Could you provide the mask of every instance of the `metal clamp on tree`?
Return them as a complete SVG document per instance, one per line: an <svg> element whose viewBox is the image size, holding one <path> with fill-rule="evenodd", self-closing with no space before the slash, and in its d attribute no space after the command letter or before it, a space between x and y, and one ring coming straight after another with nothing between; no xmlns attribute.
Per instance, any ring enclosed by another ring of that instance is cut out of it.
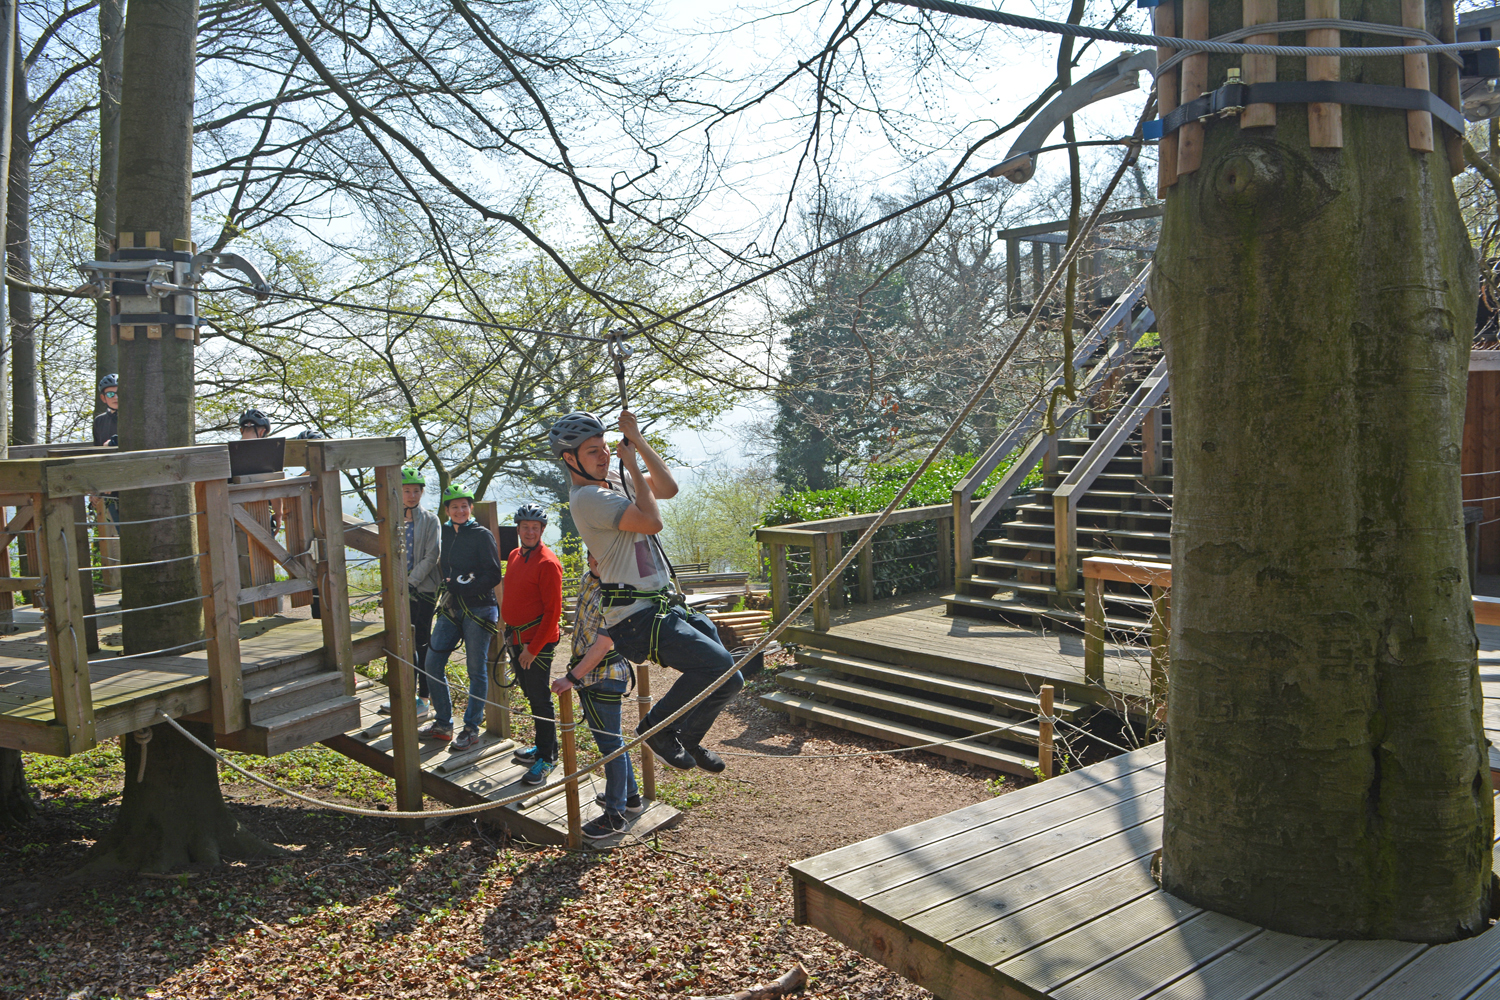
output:
<svg viewBox="0 0 1500 1000"><path fill-rule="evenodd" d="M121 233L121 246L105 261L91 261L75 265L88 281L78 290L111 297L111 343L133 340L143 328L146 339L162 339L164 328L173 330L176 339L198 341L197 288L209 272L225 273L232 271L244 276L258 301L267 301L272 290L259 269L242 257L231 253L192 253L192 244L185 240L175 240L172 252L154 245L156 233L145 233L145 246L134 247L134 234Z"/></svg>

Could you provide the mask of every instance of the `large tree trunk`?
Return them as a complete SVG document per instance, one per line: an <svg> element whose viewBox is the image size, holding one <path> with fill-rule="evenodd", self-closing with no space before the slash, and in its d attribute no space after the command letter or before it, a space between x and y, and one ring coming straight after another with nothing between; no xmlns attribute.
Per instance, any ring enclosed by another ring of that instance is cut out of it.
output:
<svg viewBox="0 0 1500 1000"><path fill-rule="evenodd" d="M95 226L98 260L106 259L113 248L115 234L118 152L120 121L120 92L123 70L123 0L102 0L99 6L99 30L101 51L99 131L100 147L99 171L96 185ZM118 350L111 342L109 301L101 299L96 306L96 362L95 385L104 375L118 372Z"/></svg>
<svg viewBox="0 0 1500 1000"><path fill-rule="evenodd" d="M18 52L14 57L11 152L9 168L8 207L6 234L9 273L22 281L31 282L31 248L29 232L30 168L33 151L29 135L31 109L26 70ZM9 312L12 328L13 415L10 439L18 444L37 444L36 354L31 293L13 288L9 298Z"/></svg>
<svg viewBox="0 0 1500 1000"><path fill-rule="evenodd" d="M1173 605L1163 886L1193 903L1276 930L1318 937L1445 941L1482 932L1490 911L1492 806L1460 508L1460 445L1476 299L1475 267L1439 133L1433 154L1409 151L1404 111L1344 106L1342 149L1309 149L1306 106L1280 105L1276 127L1241 131L1234 119L1209 122L1202 167L1170 187L1151 291L1172 368L1174 442ZM1401 60L1345 60L1345 79L1401 86ZM1368 2L1342 8L1345 17L1401 24L1398 4ZM1211 37L1241 26L1241 3L1212 0ZM1279 79L1303 78L1302 60L1281 59ZM1224 80L1228 59L1214 58L1207 78Z"/></svg>
<svg viewBox="0 0 1500 1000"><path fill-rule="evenodd" d="M190 238L190 180L197 4L180 0L132 0L125 30L119 159L118 220L119 232L158 232L163 250ZM121 811L114 827L96 846L94 866L118 865L160 870L187 863L217 863L221 857L268 853L275 849L241 830L221 798L215 761L163 723L152 728L143 781L136 781L136 741L127 743L125 782ZM121 389L119 444L122 452L190 446L194 443L193 341L175 338L168 328L161 339L138 338L119 342ZM132 613L127 609L192 597L199 593L198 568L192 560L123 570L123 635L126 654L176 647L202 637L201 605L190 603ZM122 560L127 563L175 558L197 551L194 523L189 486L122 491ZM199 725L193 732L207 744L212 739L211 727Z"/></svg>

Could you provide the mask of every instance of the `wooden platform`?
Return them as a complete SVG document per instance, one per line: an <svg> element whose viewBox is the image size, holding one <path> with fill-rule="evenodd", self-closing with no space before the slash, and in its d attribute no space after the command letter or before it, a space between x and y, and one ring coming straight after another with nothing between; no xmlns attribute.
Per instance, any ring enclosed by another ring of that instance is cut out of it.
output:
<svg viewBox="0 0 1500 1000"><path fill-rule="evenodd" d="M1036 1000L1252 1000L1495 1000L1500 997L1500 929L1460 943L1432 946L1389 941L1335 942L1283 935L1195 907L1162 892L1150 875L1150 856L1161 847L1165 747L1158 744L1001 797L792 865L796 916L947 1000Z"/></svg>
<svg viewBox="0 0 1500 1000"><path fill-rule="evenodd" d="M447 744L421 743L423 794L449 805L464 806L506 797L527 789L519 781L529 768L512 762L515 742L485 734L479 747L460 755L451 753ZM342 736L323 741L325 745L384 774L394 775L394 760L391 754L390 717L378 713L379 704L388 700L388 689L380 683L360 693L361 727ZM568 834L565 797L560 791L543 800L526 800L477 814L486 821L508 829L513 837L540 844L565 844ZM655 830L672 827L682 818L677 810L661 802L648 802L645 812L630 818L628 830L616 837L584 844L601 850L645 837ZM581 823L587 823L603 812L594 797L604 792L605 779L601 773L580 780Z"/></svg>

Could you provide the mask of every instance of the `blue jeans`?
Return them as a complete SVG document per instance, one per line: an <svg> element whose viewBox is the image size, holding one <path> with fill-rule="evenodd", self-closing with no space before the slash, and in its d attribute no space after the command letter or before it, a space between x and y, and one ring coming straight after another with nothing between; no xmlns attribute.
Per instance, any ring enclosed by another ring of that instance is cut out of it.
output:
<svg viewBox="0 0 1500 1000"><path fill-rule="evenodd" d="M465 644L469 685L469 696L463 718L463 728L476 732L480 729L484 716L484 700L488 692L487 660L489 647L495 634L483 622L498 623L498 606L472 608L456 622L446 613L440 613L435 624L424 665L435 715L435 722L443 726L452 726L452 703L446 668L450 655L461 641Z"/></svg>
<svg viewBox="0 0 1500 1000"><path fill-rule="evenodd" d="M652 708L638 731L653 726L682 707L733 666L735 660L719 639L716 627L706 616L674 606L661 624L657 640L656 662L678 671L681 675ZM699 745L722 708L743 687L743 679L736 673L677 723L675 728L685 746ZM651 659L650 640L657 610L654 606L634 614L607 629L617 648L628 660L639 663Z"/></svg>
<svg viewBox="0 0 1500 1000"><path fill-rule="evenodd" d="M622 697L627 688L627 680L604 680L588 688L577 688L584 714L597 746L602 753L608 754L622 747ZM638 789L628 753L605 764L606 789L605 794L605 808L622 813L628 798L638 795Z"/></svg>

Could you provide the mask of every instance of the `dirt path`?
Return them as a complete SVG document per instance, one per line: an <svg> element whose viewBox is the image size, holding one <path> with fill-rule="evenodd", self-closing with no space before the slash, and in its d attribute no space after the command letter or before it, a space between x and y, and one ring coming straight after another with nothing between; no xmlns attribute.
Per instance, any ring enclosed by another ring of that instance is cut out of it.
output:
<svg viewBox="0 0 1500 1000"><path fill-rule="evenodd" d="M688 810L681 826L660 836L660 851L645 845L605 855L504 844L485 826L460 820L412 839L385 824L295 807L241 784L224 784L245 821L288 849L287 859L233 864L209 871L84 883L68 879L112 818L122 780L118 751L110 747L67 761L28 758L28 770L46 791L41 814L31 826L0 839L0 997L493 997L520 1000L566 997L653 1000L729 992L774 978L800 958L814 977L808 997L909 1000L930 995L810 928L793 925L786 864L990 797L992 774L921 753L806 762L734 756L720 777L694 771L663 775L661 795ZM802 729L761 708L747 689L726 710L710 737L721 750L816 754L876 748L880 743L828 728ZM267 775L326 797L365 802L391 796L390 783L327 751L310 749L255 763Z"/></svg>

